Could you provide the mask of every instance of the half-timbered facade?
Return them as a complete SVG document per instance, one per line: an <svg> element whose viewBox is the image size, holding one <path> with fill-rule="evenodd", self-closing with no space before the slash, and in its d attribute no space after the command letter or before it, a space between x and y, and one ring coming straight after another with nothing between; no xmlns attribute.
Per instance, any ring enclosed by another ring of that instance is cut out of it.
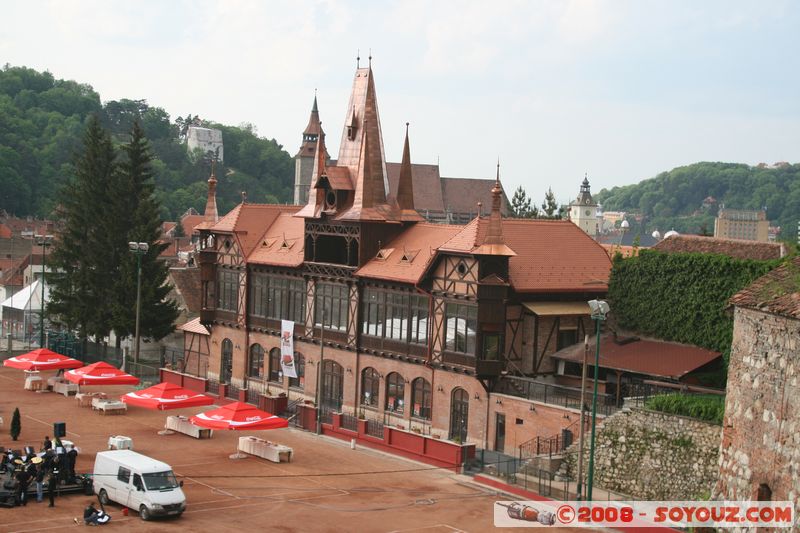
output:
<svg viewBox="0 0 800 533"><path fill-rule="evenodd" d="M462 226L428 223L416 211L407 131L397 192L390 192L372 69L360 68L356 73L336 165L330 164L322 131L316 138L315 160L305 206L269 206L243 202L216 223L203 229L199 257L203 287L201 321L208 331L208 380L222 384L231 398L245 388L247 397L284 394L291 400L315 401L322 413L345 412L446 439L487 445L490 438L490 396L505 373L532 375L550 370L544 356L582 338L589 315L585 301L606 293L610 262L605 250L569 221L502 219L499 171L493 187L491 212ZM280 320L293 320L297 378L285 378L280 371Z"/></svg>

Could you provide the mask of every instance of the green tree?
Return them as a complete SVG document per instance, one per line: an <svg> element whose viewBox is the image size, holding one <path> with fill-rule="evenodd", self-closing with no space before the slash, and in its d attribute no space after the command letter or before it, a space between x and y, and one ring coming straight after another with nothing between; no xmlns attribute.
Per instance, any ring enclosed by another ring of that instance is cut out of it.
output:
<svg viewBox="0 0 800 533"><path fill-rule="evenodd" d="M512 199L511 206L513 216L520 218L536 218L538 215L538 208L534 205L532 207L532 201L521 185L515 191Z"/></svg>
<svg viewBox="0 0 800 533"><path fill-rule="evenodd" d="M546 195L541 207L542 211L547 218L558 218L559 208L554 195L552 188L548 188Z"/></svg>
<svg viewBox="0 0 800 533"><path fill-rule="evenodd" d="M113 301L113 327L118 339L133 334L135 327L138 266L136 256L128 251L127 242L146 242L149 246L148 252L141 257L141 335L158 340L172 332L178 314L176 305L167 298L170 288L167 282L169 268L159 255L169 244L160 242L161 232L160 206L155 197L151 164L152 158L144 131L138 121L134 121L130 142L122 147L123 154L115 178L115 185L111 202L119 216L116 221L115 241L109 247L117 252L115 260L119 266L119 274L115 279Z"/></svg>
<svg viewBox="0 0 800 533"><path fill-rule="evenodd" d="M108 247L112 240L108 232L113 231L116 214L109 209L109 192L112 179L116 171L115 154L109 135L101 126L97 116L91 115L84 137L84 147L75 164L75 174L63 189L57 215L61 222L51 259L53 268L58 274L50 275L51 291L48 311L55 321L77 330L81 340L91 336L103 337L109 333L111 328L111 315L109 305L115 272L110 271L111 259L108 255L116 252Z"/></svg>
<svg viewBox="0 0 800 533"><path fill-rule="evenodd" d="M18 438L21 432L21 419L19 409L15 408L12 418L10 428L10 434L13 441L17 441Z"/></svg>
<svg viewBox="0 0 800 533"><path fill-rule="evenodd" d="M186 235L185 230L182 224L181 218L177 218L176 224L173 230L173 235L175 238L179 238L187 236Z"/></svg>

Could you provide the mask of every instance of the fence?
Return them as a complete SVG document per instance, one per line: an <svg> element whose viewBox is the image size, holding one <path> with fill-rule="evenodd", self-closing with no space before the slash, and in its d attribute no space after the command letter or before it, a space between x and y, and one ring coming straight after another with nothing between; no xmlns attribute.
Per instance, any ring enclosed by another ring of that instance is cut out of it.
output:
<svg viewBox="0 0 800 533"><path fill-rule="evenodd" d="M581 389L537 381L531 378L512 376L505 376L498 384L497 392L507 394L561 407L580 410L582 402ZM615 396L610 394L598 394L598 413L606 416L612 414L618 410ZM587 391L585 398L587 402L591 402L592 394Z"/></svg>
<svg viewBox="0 0 800 533"><path fill-rule="evenodd" d="M358 421L359 419L355 416L347 414L341 414L341 427L354 432L358 432Z"/></svg>
<svg viewBox="0 0 800 533"><path fill-rule="evenodd" d="M367 420L366 429L367 435L378 438L383 439L384 435L384 423L380 421L376 420Z"/></svg>
<svg viewBox="0 0 800 533"><path fill-rule="evenodd" d="M127 361L125 371L139 378L143 388L160 382L160 367L148 365L141 363L136 363L131 361Z"/></svg>
<svg viewBox="0 0 800 533"><path fill-rule="evenodd" d="M232 384L228 384L226 387L225 396L226 398L238 401L239 399L239 394L240 388Z"/></svg>

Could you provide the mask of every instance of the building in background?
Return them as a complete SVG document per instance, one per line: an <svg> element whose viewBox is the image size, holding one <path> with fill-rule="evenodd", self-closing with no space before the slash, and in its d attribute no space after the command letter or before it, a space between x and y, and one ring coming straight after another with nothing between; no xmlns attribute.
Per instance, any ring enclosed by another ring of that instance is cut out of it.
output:
<svg viewBox="0 0 800 533"><path fill-rule="evenodd" d="M220 161L224 161L223 153L224 154L222 130L208 128L197 126L190 126L187 131L187 146L190 152L197 148L202 149L205 154L210 154L212 158Z"/></svg>
<svg viewBox="0 0 800 533"><path fill-rule="evenodd" d="M569 205L569 219L586 233L594 238L599 234L598 205L591 196L589 178L585 176L580 188L579 196Z"/></svg>
<svg viewBox="0 0 800 533"><path fill-rule="evenodd" d="M714 231L714 237L721 238L747 240L765 242L769 241L769 222L766 216L766 209L752 210L729 209L722 206L719 210L718 214L715 220Z"/></svg>

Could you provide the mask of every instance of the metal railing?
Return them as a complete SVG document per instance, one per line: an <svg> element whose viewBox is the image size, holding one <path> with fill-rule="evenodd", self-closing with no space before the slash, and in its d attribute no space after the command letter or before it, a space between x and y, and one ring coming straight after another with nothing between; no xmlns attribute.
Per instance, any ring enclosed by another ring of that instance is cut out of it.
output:
<svg viewBox="0 0 800 533"><path fill-rule="evenodd" d="M564 428L557 434L546 437L542 437L538 436L524 442L518 446L518 456L521 461L533 457L546 455L549 457L560 454L574 442L576 435L580 430L580 418L568 426ZM587 431L591 424L591 418L585 415L584 422L584 429Z"/></svg>
<svg viewBox="0 0 800 533"><path fill-rule="evenodd" d="M380 421L376 420L367 420L366 429L366 434L370 436L382 439L384 438L384 423Z"/></svg>
<svg viewBox="0 0 800 533"><path fill-rule="evenodd" d="M341 427L354 432L358 432L358 421L359 419L355 416L347 414L341 414Z"/></svg>
<svg viewBox="0 0 800 533"><path fill-rule="evenodd" d="M131 361L127 361L126 366L126 372L140 378L140 384L144 387L159 383L160 381L160 367L148 365L141 363L135 363Z"/></svg>
<svg viewBox="0 0 800 533"><path fill-rule="evenodd" d="M239 398L239 394L240 388L232 384L228 384L226 388L225 397L229 399L238 400Z"/></svg>
<svg viewBox="0 0 800 533"><path fill-rule="evenodd" d="M580 410L582 398L580 388L576 388L541 382L531 378L512 376L505 376L499 382L496 392L506 394L561 407ZM616 404L616 396L609 394L598 394L598 413L606 416L616 412L619 408ZM585 398L587 403L592 403L592 391L587 391Z"/></svg>
<svg viewBox="0 0 800 533"><path fill-rule="evenodd" d="M321 423L329 424L333 424L333 418L334 410L323 405L319 411L319 414Z"/></svg>
<svg viewBox="0 0 800 533"><path fill-rule="evenodd" d="M215 380L209 379L207 382L207 392L218 396L219 394L219 387L220 383L219 382Z"/></svg>
<svg viewBox="0 0 800 533"><path fill-rule="evenodd" d="M259 398L261 395L260 391L259 391L254 388L248 388L246 391L246 402L258 406Z"/></svg>

